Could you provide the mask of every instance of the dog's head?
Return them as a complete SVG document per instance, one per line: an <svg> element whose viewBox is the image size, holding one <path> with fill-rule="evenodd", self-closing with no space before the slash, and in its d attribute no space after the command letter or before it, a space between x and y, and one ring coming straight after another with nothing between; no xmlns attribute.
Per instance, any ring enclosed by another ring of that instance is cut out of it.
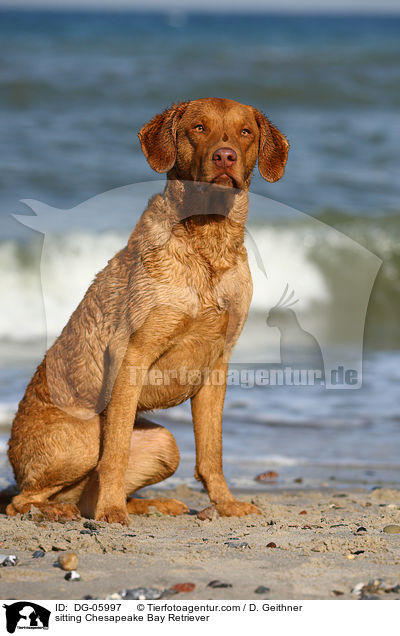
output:
<svg viewBox="0 0 400 636"><path fill-rule="evenodd" d="M151 167L158 172L168 172L168 178L210 183L229 188L248 189L252 172L257 160L261 176L271 183L282 177L287 159L289 144L283 134L257 109L228 99L207 98L182 103L175 105L156 116L140 130L139 137L142 149Z"/></svg>

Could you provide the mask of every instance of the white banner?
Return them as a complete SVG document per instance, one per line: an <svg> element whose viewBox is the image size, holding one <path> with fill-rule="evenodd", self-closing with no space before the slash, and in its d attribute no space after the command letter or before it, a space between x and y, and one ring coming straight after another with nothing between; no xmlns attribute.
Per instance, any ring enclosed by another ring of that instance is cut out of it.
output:
<svg viewBox="0 0 400 636"><path fill-rule="evenodd" d="M272 601L236 600L232 601L163 599L151 601L102 601L92 600L39 601L4 601L0 622L1 632L22 636L19 630L40 630L55 634L83 633L88 634L117 633L121 635L137 633L151 636L155 634L186 633L189 627L191 634L204 634L204 630L230 629L235 630L263 630L254 633L282 633L274 630L292 630L284 632L298 635L335 636L339 633L348 634L352 632L352 626L357 625L357 632L366 636L380 634L383 617L387 625L397 623L398 604L391 602L377 604L373 601L316 601L306 600Z"/></svg>

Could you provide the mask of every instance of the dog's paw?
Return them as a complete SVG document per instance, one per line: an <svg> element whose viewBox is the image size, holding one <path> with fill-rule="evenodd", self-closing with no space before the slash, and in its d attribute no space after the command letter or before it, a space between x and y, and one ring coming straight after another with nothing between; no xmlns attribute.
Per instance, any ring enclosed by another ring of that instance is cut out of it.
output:
<svg viewBox="0 0 400 636"><path fill-rule="evenodd" d="M47 520L53 522L67 522L81 519L81 515L77 506L73 504L50 502L45 503L29 502L10 503L6 509L6 514L10 516L14 516L19 513L24 514L31 513L33 520Z"/></svg>
<svg viewBox="0 0 400 636"><path fill-rule="evenodd" d="M64 522L77 520L81 519L81 515L79 510L77 506L73 504L61 503L46 503L44 504L34 504L35 507L38 508L43 517L51 521L60 521Z"/></svg>
<svg viewBox="0 0 400 636"><path fill-rule="evenodd" d="M214 504L220 516L225 517L230 517L235 516L240 517L255 514L259 515L262 514L261 510L253 504L236 500Z"/></svg>
<svg viewBox="0 0 400 636"><path fill-rule="evenodd" d="M11 516L16 516L18 513L17 509L14 507L13 503L11 503L7 505L5 512L6 515ZM29 508L28 509L29 511Z"/></svg>
<svg viewBox="0 0 400 636"><path fill-rule="evenodd" d="M158 510L163 514L169 515L176 516L183 514L189 513L189 509L187 505L180 501L171 497L170 499L160 500L156 501L155 505Z"/></svg>
<svg viewBox="0 0 400 636"><path fill-rule="evenodd" d="M110 506L102 509L96 510L95 519L99 521L104 521L108 523L117 523L123 525L129 526L130 520L125 507L125 509L115 506Z"/></svg>
<svg viewBox="0 0 400 636"><path fill-rule="evenodd" d="M180 515L189 512L189 508L183 503L176 499L160 498L155 499L132 499L128 500L127 505L128 512L131 514L147 514L150 507L154 507L162 514L174 516Z"/></svg>

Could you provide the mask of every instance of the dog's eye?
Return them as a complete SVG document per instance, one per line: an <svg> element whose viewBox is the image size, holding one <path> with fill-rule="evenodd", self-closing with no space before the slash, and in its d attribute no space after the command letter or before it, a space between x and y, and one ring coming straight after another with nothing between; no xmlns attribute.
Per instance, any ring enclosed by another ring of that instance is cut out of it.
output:
<svg viewBox="0 0 400 636"><path fill-rule="evenodd" d="M195 125L193 129L199 132L204 132L205 129L203 125L199 124L197 125Z"/></svg>
<svg viewBox="0 0 400 636"><path fill-rule="evenodd" d="M250 135L251 133L251 131L247 128L243 128L241 132L242 135L245 136Z"/></svg>

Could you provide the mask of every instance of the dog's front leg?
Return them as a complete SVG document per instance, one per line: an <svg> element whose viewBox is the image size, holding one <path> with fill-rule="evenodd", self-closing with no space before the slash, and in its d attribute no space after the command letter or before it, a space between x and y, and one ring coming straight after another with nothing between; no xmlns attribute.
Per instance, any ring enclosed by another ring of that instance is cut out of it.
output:
<svg viewBox="0 0 400 636"><path fill-rule="evenodd" d="M229 489L223 473L222 450L222 421L223 407L226 389L227 364L219 359L212 375L191 400L192 413L196 446L196 464L195 475L196 479L202 482L208 493L211 501L216 507L221 516L242 516L250 514L260 514L260 510L252 504L235 500ZM221 376L225 380L221 383Z"/></svg>
<svg viewBox="0 0 400 636"><path fill-rule="evenodd" d="M126 502L125 481L130 449L130 443L137 406L147 366L138 367L134 348L129 345L113 385L109 402L104 414L104 421L102 435L102 451L101 458L95 472L95 476L97 480L98 494L94 518L112 523L120 523L128 526L130 521L127 511ZM134 368L135 373L131 373Z"/></svg>
<svg viewBox="0 0 400 636"><path fill-rule="evenodd" d="M106 389L106 394L111 396L106 409L102 433L101 458L94 473L98 490L97 504L95 510L95 519L129 525L126 501L125 480L129 456L131 436L141 391L149 369L154 361L158 359L177 335L183 331L190 318L180 310L161 306L152 310L129 342L123 361L118 371L113 386ZM113 360L109 368L113 369Z"/></svg>

